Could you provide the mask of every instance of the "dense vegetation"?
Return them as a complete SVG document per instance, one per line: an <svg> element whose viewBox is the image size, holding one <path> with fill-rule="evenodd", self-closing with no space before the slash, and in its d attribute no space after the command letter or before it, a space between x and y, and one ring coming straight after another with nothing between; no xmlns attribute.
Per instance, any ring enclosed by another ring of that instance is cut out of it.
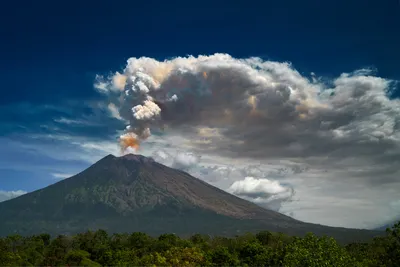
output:
<svg viewBox="0 0 400 267"><path fill-rule="evenodd" d="M217 237L211 237L197 234L188 239L182 239L172 234L164 234L155 239L143 233L121 234L114 234L110 236L104 230L91 231L73 236L59 236L53 239L47 234L25 237L14 235L0 239L0 266L7 266L334 266L338 267L345 266L375 266L396 267L400 266L400 221L391 229L387 229L385 236L375 238L368 243L354 243L343 246L339 245L333 238L318 237L310 233L301 238L267 232L261 232L255 235L247 234L233 238Z"/></svg>

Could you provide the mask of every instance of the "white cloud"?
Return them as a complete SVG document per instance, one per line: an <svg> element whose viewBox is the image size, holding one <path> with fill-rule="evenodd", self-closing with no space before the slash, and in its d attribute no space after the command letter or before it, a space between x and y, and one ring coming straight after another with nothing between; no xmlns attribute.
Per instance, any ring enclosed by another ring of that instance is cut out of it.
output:
<svg viewBox="0 0 400 267"><path fill-rule="evenodd" d="M64 124L70 124L68 125L74 124L81 125L90 124L90 122L88 122L80 120L74 120L65 118L61 117L63 118L56 119L53 121Z"/></svg>
<svg viewBox="0 0 400 267"><path fill-rule="evenodd" d="M56 179L63 179L68 178L73 176L75 174L61 173L52 173L51 175Z"/></svg>
<svg viewBox="0 0 400 267"><path fill-rule="evenodd" d="M6 191L0 190L0 202L5 201L10 199L15 198L22 195L27 193L27 192L22 190L10 191Z"/></svg>
<svg viewBox="0 0 400 267"><path fill-rule="evenodd" d="M258 204L264 205L268 207L276 206L276 209L279 209L282 203L288 201L293 197L294 191L291 187L284 186L278 181L274 181L269 179L263 178L246 177L242 180L236 181L226 190L229 192L240 197Z"/></svg>
<svg viewBox="0 0 400 267"><path fill-rule="evenodd" d="M111 103L107 106L109 111L111 115L111 117L121 120L122 120L122 119L116 106L114 105L116 104Z"/></svg>
<svg viewBox="0 0 400 267"><path fill-rule="evenodd" d="M252 198L261 198L267 201L271 198L271 195L281 194L287 192L288 189L281 185L278 181L274 181L267 179L257 179L253 177L246 177L242 180L234 182L228 190L235 195L251 197Z"/></svg>
<svg viewBox="0 0 400 267"><path fill-rule="evenodd" d="M99 75L96 75L96 81L94 85L95 88L101 92L106 92L110 89L106 88L108 87L108 83L103 81L103 77Z"/></svg>
<svg viewBox="0 0 400 267"><path fill-rule="evenodd" d="M174 158L172 165L173 168L180 169L186 171L187 171L194 167L199 163L200 157L192 153L178 152L176 156Z"/></svg>

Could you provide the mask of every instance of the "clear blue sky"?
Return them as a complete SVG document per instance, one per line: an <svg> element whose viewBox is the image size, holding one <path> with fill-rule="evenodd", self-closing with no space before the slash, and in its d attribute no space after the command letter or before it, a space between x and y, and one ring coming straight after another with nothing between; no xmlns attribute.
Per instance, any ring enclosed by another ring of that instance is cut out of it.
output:
<svg viewBox="0 0 400 267"><path fill-rule="evenodd" d="M60 1L2 1L0 9L0 76L1 80L0 117L0 190L35 190L56 181L52 173L75 173L90 164L86 161L72 157L65 143L62 147L55 141L40 141L40 147L48 148L48 152L39 151L35 136L42 134L54 134L54 126L58 129L56 134L87 136L97 140L111 140L115 132L111 121L88 128L66 123L54 122L56 118L98 117L86 104L99 97L93 89L93 81L96 74L123 68L129 57L147 56L162 59L178 56L220 53L228 53L235 57L255 56L280 61L289 61L302 73L314 72L321 76L332 77L364 67L377 67L379 77L400 80L400 4L398 0L346 0L324 1L319 0L241 1L151 1L106 1L102 0ZM400 91L392 93L392 97L399 97Z"/></svg>

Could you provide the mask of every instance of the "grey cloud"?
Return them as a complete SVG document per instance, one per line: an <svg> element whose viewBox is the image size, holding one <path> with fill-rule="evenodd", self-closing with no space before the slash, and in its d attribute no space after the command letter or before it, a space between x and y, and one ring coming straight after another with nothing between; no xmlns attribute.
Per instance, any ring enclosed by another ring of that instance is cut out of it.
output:
<svg viewBox="0 0 400 267"><path fill-rule="evenodd" d="M390 203L390 207L395 210L398 211L400 211L400 199L393 201Z"/></svg>
<svg viewBox="0 0 400 267"><path fill-rule="evenodd" d="M386 151L389 147L399 147L399 101L387 99L386 93L391 81L372 76L365 70L349 74L343 74L334 81L334 88L325 88L323 84L316 84L303 77L288 64L275 62L264 62L258 58L236 59L222 53L207 57L191 58L178 58L170 61L160 62L148 58L130 59L124 74L128 78L138 73L146 73L158 87L153 88L150 83L148 97L141 92L141 97L129 88L129 83L123 88L133 96L114 105L126 108L134 98L139 102L150 96L161 108L161 117L149 112L150 119L146 119L146 127L156 126L161 123L171 127L191 126L195 128L203 126L218 127L226 143L194 145L198 150L233 155L240 151L241 155L255 158L313 156L329 153L334 157L356 154L370 156L377 153ZM131 111L125 114L133 129L144 123L140 119L134 119ZM165 101L170 94L177 95L178 100L174 102Z"/></svg>

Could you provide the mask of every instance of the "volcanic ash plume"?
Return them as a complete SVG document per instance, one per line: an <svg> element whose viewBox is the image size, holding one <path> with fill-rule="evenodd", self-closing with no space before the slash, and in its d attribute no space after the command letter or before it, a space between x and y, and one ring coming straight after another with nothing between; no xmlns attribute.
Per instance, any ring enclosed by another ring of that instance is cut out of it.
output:
<svg viewBox="0 0 400 267"><path fill-rule="evenodd" d="M357 150L377 154L370 146L377 147L377 142L387 142L378 149L388 147L399 147L400 140L399 121L400 101L388 99L386 93L394 81L372 76L372 71L364 70L343 74L332 82L333 88L327 87L312 75L308 78L302 75L289 64L262 60L258 58L236 59L226 54L215 54L210 56L182 57L161 61L145 57L128 59L126 68L121 72L109 77L98 76L95 86L99 91L108 95L110 102L108 106L112 116L127 123L126 134L120 137L122 150L128 147L138 149L140 143L147 139L155 129L180 129L182 134L190 136L191 144L198 150L253 157L300 156L304 155L317 156L334 150L357 154ZM206 135L202 129L210 129ZM354 144L353 148L348 144Z"/></svg>
<svg viewBox="0 0 400 267"><path fill-rule="evenodd" d="M139 149L140 143L138 137L133 133L127 133L125 134L120 136L119 140L121 149L121 153L123 153L129 148L134 149L132 150L136 151Z"/></svg>

